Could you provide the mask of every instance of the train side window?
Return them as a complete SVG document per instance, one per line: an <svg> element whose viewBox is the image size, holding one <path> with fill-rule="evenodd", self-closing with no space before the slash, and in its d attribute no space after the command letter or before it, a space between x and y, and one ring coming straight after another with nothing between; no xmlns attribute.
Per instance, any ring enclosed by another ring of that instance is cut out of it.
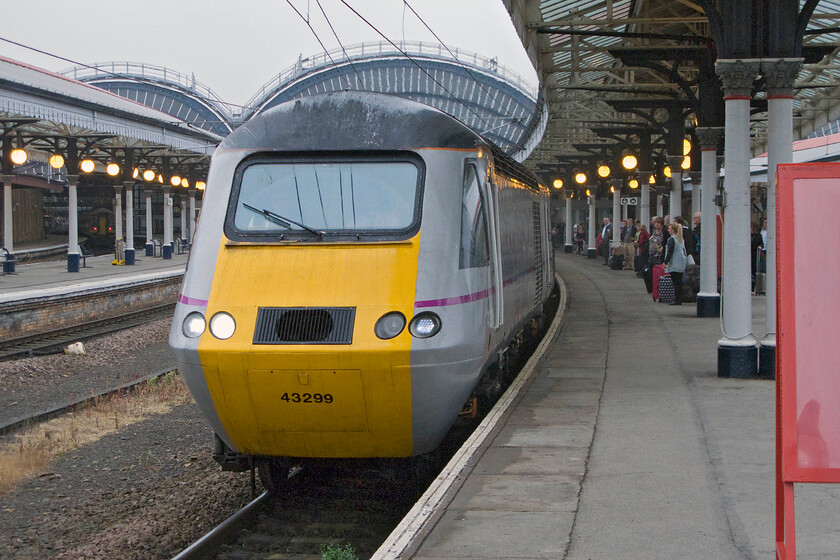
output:
<svg viewBox="0 0 840 560"><path fill-rule="evenodd" d="M468 164L465 168L461 218L460 252L459 267L462 269L488 266L490 261L488 233L487 208L479 182L479 175L474 165Z"/></svg>

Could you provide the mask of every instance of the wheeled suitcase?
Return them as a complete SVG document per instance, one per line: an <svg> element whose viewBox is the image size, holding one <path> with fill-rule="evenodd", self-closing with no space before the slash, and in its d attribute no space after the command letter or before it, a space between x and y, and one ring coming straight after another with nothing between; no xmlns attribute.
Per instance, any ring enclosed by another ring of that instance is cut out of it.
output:
<svg viewBox="0 0 840 560"><path fill-rule="evenodd" d="M652 271L652 265L645 265L642 270L642 277L643 277L647 292L651 294L653 290Z"/></svg>
<svg viewBox="0 0 840 560"><path fill-rule="evenodd" d="M654 301L658 301L660 299L659 290L659 280L664 274L664 265L658 264L652 267L652 296Z"/></svg>
<svg viewBox="0 0 840 560"><path fill-rule="evenodd" d="M644 255L635 255L634 258L634 270L637 272L641 272L645 265L644 259Z"/></svg>
<svg viewBox="0 0 840 560"><path fill-rule="evenodd" d="M754 291L755 295L764 295L766 287L766 273L758 272L755 277Z"/></svg>
<svg viewBox="0 0 840 560"><path fill-rule="evenodd" d="M609 267L613 270L622 270L624 263L624 259L623 255L619 254L614 254L609 257L608 263Z"/></svg>
<svg viewBox="0 0 840 560"><path fill-rule="evenodd" d="M700 265L688 265L683 275L682 281L682 299L683 303L691 303L696 302L696 298L699 291L700 275Z"/></svg>
<svg viewBox="0 0 840 560"><path fill-rule="evenodd" d="M663 274L659 279L658 288L659 302L669 304L675 301L675 288L671 276L667 274Z"/></svg>

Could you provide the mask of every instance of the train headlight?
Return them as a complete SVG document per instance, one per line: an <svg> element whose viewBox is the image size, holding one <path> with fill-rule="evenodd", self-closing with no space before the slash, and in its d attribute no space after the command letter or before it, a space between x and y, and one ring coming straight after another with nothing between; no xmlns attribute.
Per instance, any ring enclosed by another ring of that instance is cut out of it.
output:
<svg viewBox="0 0 840 560"><path fill-rule="evenodd" d="M184 335L190 338L197 338L204 332L206 325L206 321L203 315L199 312L190 312L185 318L182 325L182 330Z"/></svg>
<svg viewBox="0 0 840 560"><path fill-rule="evenodd" d="M377 322L374 330L377 337L384 340L392 339L402 332L406 324L405 316L399 312L389 312L381 317Z"/></svg>
<svg viewBox="0 0 840 560"><path fill-rule="evenodd" d="M422 312L415 316L409 324L409 331L414 337L421 338L428 338L434 336L440 331L442 323L440 319L435 313L429 312Z"/></svg>
<svg viewBox="0 0 840 560"><path fill-rule="evenodd" d="M229 338L235 333L236 325L234 318L229 314L225 312L219 312L214 314L209 323L209 329L212 335L220 340L224 340Z"/></svg>

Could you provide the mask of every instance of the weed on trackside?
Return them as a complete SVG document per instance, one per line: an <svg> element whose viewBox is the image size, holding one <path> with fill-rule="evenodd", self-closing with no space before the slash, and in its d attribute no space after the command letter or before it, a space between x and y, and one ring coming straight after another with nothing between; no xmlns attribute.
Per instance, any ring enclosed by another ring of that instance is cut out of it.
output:
<svg viewBox="0 0 840 560"><path fill-rule="evenodd" d="M320 548L321 560L359 560L353 548L348 542L343 548L338 545L331 544L329 545L321 545Z"/></svg>
<svg viewBox="0 0 840 560"><path fill-rule="evenodd" d="M177 405L192 402L192 398L181 377L172 370L164 375L137 386L132 391L121 391L109 396L86 401L75 410L57 418L26 427L7 437L10 441L0 443L0 495L13 490L22 480L35 476L51 476L45 470L52 461L61 458L74 449L118 432L128 426L145 420L152 416L167 413Z"/></svg>

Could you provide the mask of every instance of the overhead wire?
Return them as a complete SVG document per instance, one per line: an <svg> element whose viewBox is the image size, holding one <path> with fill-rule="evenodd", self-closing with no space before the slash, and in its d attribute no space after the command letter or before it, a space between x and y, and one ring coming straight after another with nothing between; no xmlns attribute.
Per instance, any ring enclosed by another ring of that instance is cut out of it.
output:
<svg viewBox="0 0 840 560"><path fill-rule="evenodd" d="M125 75L112 72L103 68L94 66L77 61L46 51L0 36L1 41L50 57L67 62L75 66L78 66L114 77L139 83L145 83L144 81L135 77ZM227 106L245 109L250 109L250 107L215 99L214 101ZM222 121L215 121L210 120L202 122L224 122ZM172 121L175 122L185 122L183 121Z"/></svg>
<svg viewBox="0 0 840 560"><path fill-rule="evenodd" d="M402 17L401 25L402 27L402 39L403 45L406 41L405 34L405 11L406 5L405 2L403 6Z"/></svg>
<svg viewBox="0 0 840 560"><path fill-rule="evenodd" d="M337 34L330 20L322 6L320 0L316 0L316 2L339 45L344 55L352 69L356 77L358 83L363 87L364 83L355 66L351 60L343 44Z"/></svg>
<svg viewBox="0 0 840 560"><path fill-rule="evenodd" d="M408 53L403 50L356 10L345 0L340 0L346 7L397 50L423 73L443 90L456 102L460 104L476 117L485 126L489 126L483 117L462 100L456 96L447 88L411 57Z"/></svg>
<svg viewBox="0 0 840 560"><path fill-rule="evenodd" d="M330 60L334 68L338 69L335 62L317 33L312 26L308 19L292 4L291 0L286 0L287 3L306 24L324 51L326 55ZM353 89L348 78L339 72L339 80L343 77L347 85L348 89Z"/></svg>
<svg viewBox="0 0 840 560"><path fill-rule="evenodd" d="M487 89L476 74L454 54L445 43L408 2L407 0L403 0L404 10L407 7L414 15L435 38L442 47L448 52L455 62L463 68L477 84L481 90L497 103L497 98L496 94ZM513 123L502 123L502 124L481 131L482 134L487 134L494 131L509 125ZM520 118L512 117L504 117L500 116L495 118L510 120L521 124ZM485 123L488 127L490 123ZM502 138L498 134L497 137Z"/></svg>
<svg viewBox="0 0 840 560"><path fill-rule="evenodd" d="M498 102L496 94L487 89L475 73L454 54L444 42L408 2L407 0L403 0L404 8L408 7L417 18L453 58L472 78L485 93L492 98L494 102ZM487 134L514 123L519 124L524 130L525 125L519 117L500 117L496 118L513 121L510 123L503 123L494 127L483 130L480 134ZM495 135L515 146L515 143L498 134ZM487 127L490 124L485 123Z"/></svg>
<svg viewBox="0 0 840 560"><path fill-rule="evenodd" d="M449 48L443 41L414 9L408 2L407 0L403 0L404 6L409 9L444 48L463 69L468 72L468 73L479 86L482 90L496 101L496 96L484 87L484 86L478 78L469 67L464 64Z"/></svg>
<svg viewBox="0 0 840 560"><path fill-rule="evenodd" d="M450 98L464 107L468 112L472 114L486 127L490 126L486 119L453 93L419 64L405 51L393 42L375 26L344 0L340 1L372 29L396 49L430 79L448 94ZM103 68L90 65L24 44L4 37L0 37L1 41L84 68L117 78L130 80L139 83L145 83L140 79L113 72ZM403 37L405 23L404 19L405 7L409 9L452 57L473 79L481 89L495 101L497 97L484 86L473 71L461 61L457 57L409 3L403 0L404 5L403 16ZM304 16L294 5L290 0L286 0L287 4L293 9L298 16L309 28L331 62L334 68L338 68L337 64L313 27L308 16ZM358 70L352 62L336 31L319 0L315 0L317 4L349 63L358 81L362 82ZM241 109L252 109L252 107L233 103L218 99L214 101L229 107L233 107ZM344 79L348 89L353 89L348 77L343 74L339 74L339 79ZM205 119L200 123L224 122ZM485 129L484 133L501 128L496 127Z"/></svg>

